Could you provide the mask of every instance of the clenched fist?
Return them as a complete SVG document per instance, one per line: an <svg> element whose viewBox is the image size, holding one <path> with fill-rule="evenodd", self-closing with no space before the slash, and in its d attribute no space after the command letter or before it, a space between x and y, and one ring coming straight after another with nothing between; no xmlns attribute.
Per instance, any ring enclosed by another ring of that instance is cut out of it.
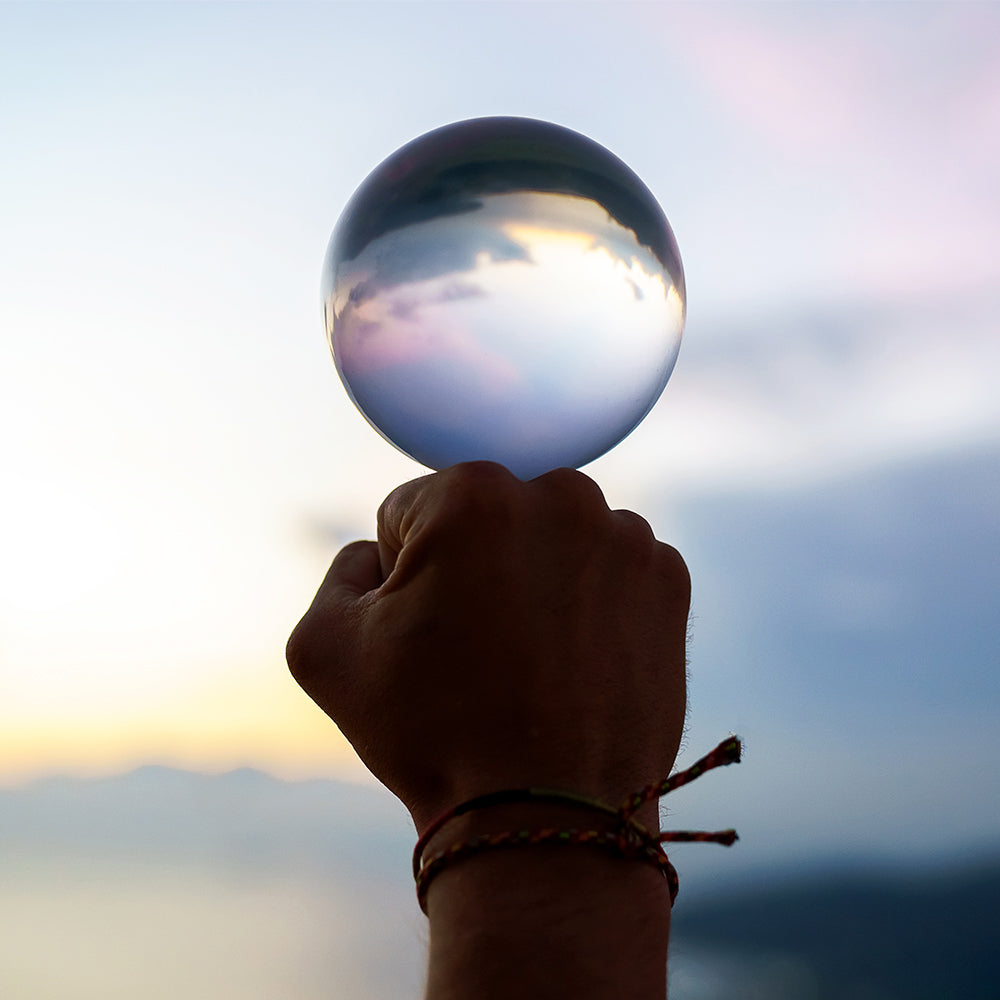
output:
<svg viewBox="0 0 1000 1000"><path fill-rule="evenodd" d="M337 555L312 604L288 640L287 659L294 678L340 728L369 769L404 803L421 833L438 813L474 796L507 788L542 786L589 794L616 806L630 792L669 774L679 747L685 715L685 645L690 587L686 566L676 550L656 540L646 522L633 512L609 510L598 485L578 471L557 470L525 483L493 463L467 463L410 482L393 491L378 511L378 540L351 543ZM641 817L649 827L657 823L655 804Z"/></svg>

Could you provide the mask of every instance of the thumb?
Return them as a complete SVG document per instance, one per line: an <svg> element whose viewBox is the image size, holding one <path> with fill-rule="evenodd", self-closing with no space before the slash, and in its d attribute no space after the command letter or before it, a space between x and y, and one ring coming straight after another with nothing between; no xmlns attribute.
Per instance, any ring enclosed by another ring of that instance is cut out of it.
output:
<svg viewBox="0 0 1000 1000"><path fill-rule="evenodd" d="M335 557L309 608L294 629L286 645L286 660L293 676L305 690L310 691L316 681L317 671L325 672L329 669L331 646L338 634L344 611L367 592L381 585L377 544L370 541L357 541L345 546Z"/></svg>
<svg viewBox="0 0 1000 1000"><path fill-rule="evenodd" d="M382 583L377 544L371 541L358 541L345 546L335 557L311 605L292 633L286 645L286 661L296 681L327 710L315 694L328 688L332 669L337 660L338 639L347 623L344 612L366 593L379 587Z"/></svg>

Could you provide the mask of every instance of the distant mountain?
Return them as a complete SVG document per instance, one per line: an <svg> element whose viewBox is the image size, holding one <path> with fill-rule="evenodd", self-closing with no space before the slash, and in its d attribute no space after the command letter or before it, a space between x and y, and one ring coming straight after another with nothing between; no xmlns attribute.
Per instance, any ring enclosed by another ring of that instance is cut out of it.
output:
<svg viewBox="0 0 1000 1000"><path fill-rule="evenodd" d="M761 873L757 884L724 890L721 879L697 889L685 880L672 917L671 1000L965 1000L1000 1000L1000 944L994 904L1000 896L1000 847L994 853L951 869L931 860L890 873L883 863L841 860L837 869L817 857L814 867L777 867ZM265 878L269 888L292 876L307 886L316 875L317 898L330 897L331 887L343 887L348 899L368 900L369 909L353 914L356 922L377 920L380 912L420 927L407 868L415 835L405 812L387 792L327 780L287 782L250 769L210 776L159 767L145 767L121 776L99 780L55 778L0 793L0 879L19 868L22 891L26 872L45 872L37 863L56 859L64 871L112 862L116 881L131 878L129 865L158 866L171 878L191 878L183 872L237 871L241 878ZM411 949L406 967L419 969L420 956L407 932L385 928L386 940L371 945L391 950L402 942ZM163 888L161 883L149 896L146 906L156 910ZM371 969L387 961L372 951ZM382 896L371 896L375 883L387 887ZM65 881L79 892L79 879ZM212 891L221 892L229 883L222 881Z"/></svg>
<svg viewBox="0 0 1000 1000"><path fill-rule="evenodd" d="M686 816L712 813L738 828L742 840L729 853L677 854L682 887L673 918L672 944L679 979L670 1000L953 1000L1000 1000L1000 927L995 904L1000 888L1000 853L979 852L975 863L946 862L966 856L965 841L1000 845L1000 771L989 764L1000 728L1000 647L996 601L1000 586L1000 447L988 441L977 449L873 467L868 473L799 488L702 497L675 516L689 536L680 544L699 586L692 663L692 717L726 719L748 739L748 753L736 776L710 777L675 802ZM777 859L798 859L808 850L854 859L824 873L818 856L795 877ZM723 894L719 883L695 885L707 865L724 869L734 890ZM744 874L768 871L774 876L747 889Z"/></svg>
<svg viewBox="0 0 1000 1000"><path fill-rule="evenodd" d="M697 955L709 979L716 974L709 991L712 997L725 995L773 1000L998 1000L1000 996L1000 928L995 905L1000 895L1000 850L989 859L952 869L930 868L907 875L891 875L877 869L815 876L738 892L706 902L693 901L676 907L672 921L672 952L680 966ZM697 988L686 997L680 988L672 992L672 1000L698 1000Z"/></svg>
<svg viewBox="0 0 1000 1000"><path fill-rule="evenodd" d="M314 1000L318 997L387 1000L420 995L424 921L416 903L408 865L415 834L404 810L387 792L330 781L285 782L251 769L209 776L161 767L148 767L100 781L58 777L0 793L0 999L5 1000L156 1000L184 996L231 1000Z"/></svg>
<svg viewBox="0 0 1000 1000"><path fill-rule="evenodd" d="M388 792L331 780L285 781L248 768L217 775L206 775L158 766L146 766L122 775L101 779L47 778L15 790L0 790L0 869L6 852L76 856L249 865L260 867L335 870L340 876L361 878L377 874L408 873L409 855L416 837L406 811Z"/></svg>
<svg viewBox="0 0 1000 1000"><path fill-rule="evenodd" d="M731 728L745 739L744 763L732 772L708 777L665 801L685 818L738 829L742 840L726 858L710 851L685 851L683 877L710 865L745 870L765 862L771 867L799 851L943 857L953 843L1000 841L1000 768L985 766L1000 735L1000 636L997 598L1000 588L1000 445L985 442L980 449L875 467L863 475L799 487L704 496L663 515L663 522L680 526L678 542L694 578L689 737L692 752L701 752Z"/></svg>

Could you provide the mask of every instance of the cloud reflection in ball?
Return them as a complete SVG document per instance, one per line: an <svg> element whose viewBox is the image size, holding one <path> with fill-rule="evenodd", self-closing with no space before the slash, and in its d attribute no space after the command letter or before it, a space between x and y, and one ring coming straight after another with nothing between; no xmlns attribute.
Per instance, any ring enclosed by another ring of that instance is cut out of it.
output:
<svg viewBox="0 0 1000 1000"><path fill-rule="evenodd" d="M492 118L457 123L424 135L400 149L375 169L352 197L334 230L324 263L322 292L327 335L342 382L362 414L390 443L433 470L475 458L499 461L524 480L561 466L580 467L609 450L636 427L659 397L674 367L685 321L684 277L678 251L667 220L650 192L627 166L598 144L570 130L530 119Z"/></svg>

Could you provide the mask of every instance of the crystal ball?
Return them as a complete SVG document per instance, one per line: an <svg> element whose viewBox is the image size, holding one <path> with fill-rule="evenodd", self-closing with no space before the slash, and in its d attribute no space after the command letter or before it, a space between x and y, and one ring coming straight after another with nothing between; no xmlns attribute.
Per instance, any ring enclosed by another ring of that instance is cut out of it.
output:
<svg viewBox="0 0 1000 1000"><path fill-rule="evenodd" d="M632 170L600 144L567 128L529 118L478 118L441 127L406 144L377 166L351 197L333 231L323 265L322 298L327 337L341 379L356 407L381 435L410 457L435 470L468 460L492 459L526 480L558 467L578 468L610 450L639 424L659 397L675 364L685 321L685 280L674 235L657 201Z"/></svg>

